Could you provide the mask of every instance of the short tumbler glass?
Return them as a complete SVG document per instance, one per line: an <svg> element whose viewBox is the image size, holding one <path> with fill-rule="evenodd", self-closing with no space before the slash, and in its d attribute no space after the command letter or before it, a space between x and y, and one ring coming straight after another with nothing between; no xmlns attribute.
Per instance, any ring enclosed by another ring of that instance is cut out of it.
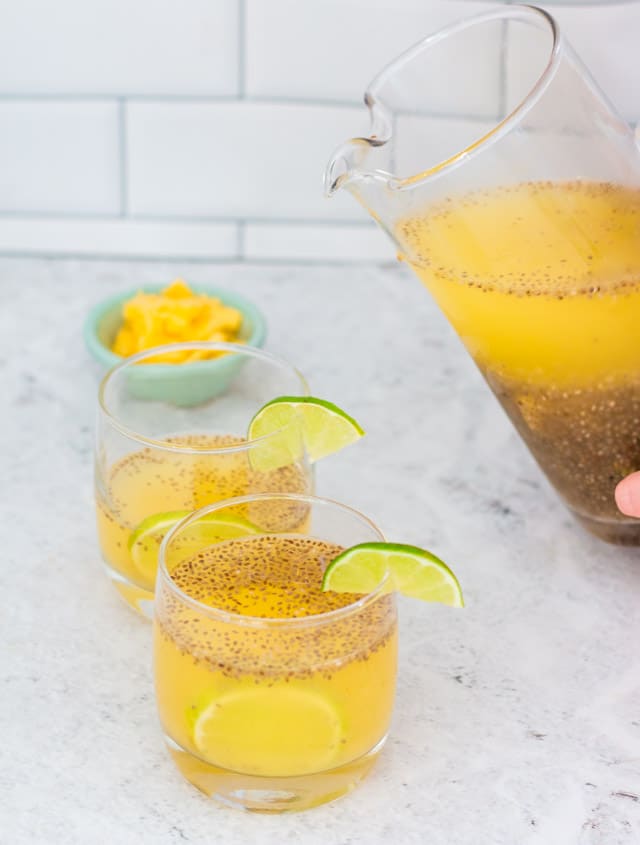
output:
<svg viewBox="0 0 640 845"><path fill-rule="evenodd" d="M160 550L154 621L154 666L157 704L164 736L172 757L182 774L204 793L224 803L254 811L277 812L305 809L329 801L353 789L372 767L386 740L394 699L397 661L397 623L395 597L387 588L386 575L369 594L341 594L321 591L323 570L342 548L385 539L373 523L355 510L327 499L297 494L260 494L236 498L203 508L183 520L166 535Z"/></svg>
<svg viewBox="0 0 640 845"><path fill-rule="evenodd" d="M226 498L256 492L313 492L313 477L296 420L275 434L247 441L247 429L254 414L267 402L280 395L308 395L307 384L297 369L269 354L253 347L223 343L200 342L158 347L126 359L107 374L100 386L95 459L95 490L99 541L106 572L124 599L146 617L151 617L159 546L168 527L197 508ZM210 357L188 364L154 364L157 354L183 351ZM275 453L276 460L259 460Z"/></svg>

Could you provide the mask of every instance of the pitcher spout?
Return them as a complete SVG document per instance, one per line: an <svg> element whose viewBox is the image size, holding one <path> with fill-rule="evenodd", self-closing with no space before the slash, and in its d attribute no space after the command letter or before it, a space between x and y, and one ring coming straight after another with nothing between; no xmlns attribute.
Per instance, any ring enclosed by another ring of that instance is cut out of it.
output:
<svg viewBox="0 0 640 845"><path fill-rule="evenodd" d="M354 138L341 145L334 153L326 168L324 178L325 195L329 197L341 188L351 185L357 181L368 178L375 178L387 180L391 178L391 174L378 170L370 170L365 167L371 149L382 146L385 142L370 137L368 138Z"/></svg>
<svg viewBox="0 0 640 845"><path fill-rule="evenodd" d="M356 183L362 180L376 179L386 183L394 177L387 169L388 161L387 150L392 137L392 119L382 107L366 92L364 100L369 110L370 122L370 134L366 137L355 137L342 144L336 149L325 170L324 179L325 196L331 197L339 188L349 187L353 190Z"/></svg>

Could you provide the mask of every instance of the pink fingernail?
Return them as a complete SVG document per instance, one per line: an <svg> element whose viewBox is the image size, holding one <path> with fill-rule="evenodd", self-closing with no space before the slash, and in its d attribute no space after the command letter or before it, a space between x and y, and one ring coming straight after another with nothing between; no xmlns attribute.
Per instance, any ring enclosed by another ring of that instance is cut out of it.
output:
<svg viewBox="0 0 640 845"><path fill-rule="evenodd" d="M615 499L617 506L622 513L629 516L638 516L639 514L636 506L633 485L625 479L618 484L615 490Z"/></svg>

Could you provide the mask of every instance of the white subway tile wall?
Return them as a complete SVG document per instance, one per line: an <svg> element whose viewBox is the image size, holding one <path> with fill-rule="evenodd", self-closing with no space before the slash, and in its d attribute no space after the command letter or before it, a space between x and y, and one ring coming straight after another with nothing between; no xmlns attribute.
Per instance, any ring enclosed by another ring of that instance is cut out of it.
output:
<svg viewBox="0 0 640 845"><path fill-rule="evenodd" d="M373 226L321 224L294 224L249 222L246 226L244 241L244 255L248 260L269 261L279 260L284 256L295 256L296 260L321 262L326 260L351 261L356 256L367 260L384 262L395 259L395 251L391 241L386 235Z"/></svg>
<svg viewBox="0 0 640 845"><path fill-rule="evenodd" d="M50 100L0 101L0 210L5 213L15 212L118 215L120 211L120 168L118 144L118 108L116 103L79 100L74 102Z"/></svg>
<svg viewBox="0 0 640 845"><path fill-rule="evenodd" d="M8 0L0 6L0 254L14 253L133 256L231 260L393 260L392 242L369 222L364 211L347 194L327 201L322 194L322 172L332 150L343 140L366 131L368 120L361 98L368 82L389 60L423 36L451 22L494 6L481 0L137 0L132 4L126 0ZM640 2L554 8L553 13L610 98L631 122L640 117L640 65L636 59L640 33ZM444 68L423 102L443 119L438 137L460 133L448 118L448 88L456 74L472 71L476 86L466 118L489 119L503 92L500 62L482 63L466 53L464 61Z"/></svg>
<svg viewBox="0 0 640 845"><path fill-rule="evenodd" d="M555 7L553 12L563 30L567 33L572 45L583 61L591 71L600 87L624 117L636 122L640 119L640 63L638 59L640 35L640 5L637 1L631 4L609 4L607 8L589 7Z"/></svg>
<svg viewBox="0 0 640 845"><path fill-rule="evenodd" d="M293 97L355 103L361 103L364 90L375 75L389 62L424 36L466 16L495 8L495 4L483 2L456 2L452 0L345 0L247 0L246 23L246 41L248 58L246 80L247 92L250 96L269 97ZM470 104L471 111L490 111L498 90L498 61L493 67L475 66L474 73L479 75L479 89L486 100ZM459 62L457 67L442 68L441 78L432 81L431 103L434 111L446 111L446 81L450 73L467 73L468 62ZM499 59L499 46L496 42L496 59Z"/></svg>
<svg viewBox="0 0 640 845"><path fill-rule="evenodd" d="M213 257L221 259L236 260L241 258L238 229L235 224L218 222L205 223L174 221L143 221L120 218L104 219L81 218L76 219L13 216L0 220L0 254L13 253L28 253L57 254L81 257L107 257L111 256L155 259L185 258L206 259Z"/></svg>
<svg viewBox="0 0 640 845"><path fill-rule="evenodd" d="M0 6L0 93L15 95L46 94L50 95L163 96L237 96L239 89L239 3L235 0L60 0L6 0Z"/></svg>
<svg viewBox="0 0 640 845"><path fill-rule="evenodd" d="M358 219L363 213L349 197L338 196L330 207L323 195L323 165L336 142L356 132L363 113L360 109L307 104L245 102L183 103L131 102L127 108L128 207L133 215L158 215L230 218L305 219Z"/></svg>

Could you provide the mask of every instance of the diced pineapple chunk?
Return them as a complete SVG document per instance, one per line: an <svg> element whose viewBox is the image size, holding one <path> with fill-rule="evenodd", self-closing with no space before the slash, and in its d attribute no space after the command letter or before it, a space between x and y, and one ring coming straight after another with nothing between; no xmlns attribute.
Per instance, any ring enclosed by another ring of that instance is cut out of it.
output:
<svg viewBox="0 0 640 845"><path fill-rule="evenodd" d="M184 280L176 279L160 293L140 292L123 305L123 323L112 345L112 352L125 357L164 344L192 341L216 341L237 342L242 322L242 313L236 309L225 305L217 298L202 294L195 294ZM146 363L180 363L211 357L211 353L205 350L194 350L190 352L177 352L156 356Z"/></svg>

